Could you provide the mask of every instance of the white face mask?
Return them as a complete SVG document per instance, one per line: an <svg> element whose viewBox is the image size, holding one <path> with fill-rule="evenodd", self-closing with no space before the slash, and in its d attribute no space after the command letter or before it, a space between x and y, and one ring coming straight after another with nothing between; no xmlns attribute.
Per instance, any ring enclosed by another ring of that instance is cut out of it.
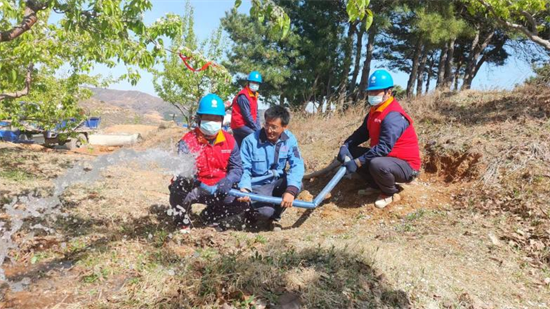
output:
<svg viewBox="0 0 550 309"><path fill-rule="evenodd" d="M383 102L384 96L385 95L382 95L378 96L368 96L368 102L371 106L375 106Z"/></svg>
<svg viewBox="0 0 550 309"><path fill-rule="evenodd" d="M250 90L254 92L257 92L259 89L259 84L255 83L250 83L249 86Z"/></svg>
<svg viewBox="0 0 550 309"><path fill-rule="evenodd" d="M209 136L213 136L217 134L221 129L222 124L218 121L206 121L202 120L200 124L200 129L202 133Z"/></svg>

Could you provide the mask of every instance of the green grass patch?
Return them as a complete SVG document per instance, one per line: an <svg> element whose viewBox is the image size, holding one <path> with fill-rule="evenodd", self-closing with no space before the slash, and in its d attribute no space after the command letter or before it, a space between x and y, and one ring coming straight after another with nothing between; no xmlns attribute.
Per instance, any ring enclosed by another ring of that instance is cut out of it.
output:
<svg viewBox="0 0 550 309"><path fill-rule="evenodd" d="M34 178L36 178L36 176L32 174L25 171L15 169L13 170L6 170L0 171L0 178L2 178L14 181L20 182L24 181L28 181Z"/></svg>

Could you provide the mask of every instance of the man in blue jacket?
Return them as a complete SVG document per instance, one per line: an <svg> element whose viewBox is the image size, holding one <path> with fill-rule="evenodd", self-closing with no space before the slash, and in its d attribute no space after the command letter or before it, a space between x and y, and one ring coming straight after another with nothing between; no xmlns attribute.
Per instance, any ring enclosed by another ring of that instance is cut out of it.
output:
<svg viewBox="0 0 550 309"><path fill-rule="evenodd" d="M243 192L251 192L262 195L282 197L283 202L279 205L275 205L263 203L252 203L252 216L247 217L254 221L267 221L276 226L286 208L291 207L295 198L301 190L303 177L305 169L303 160L300 154L297 141L293 134L287 129L290 119L290 113L283 106L272 106L264 113L265 123L264 128L248 136L243 140L240 151L243 164L243 174L239 186ZM256 183L253 179L272 174L273 177ZM244 202L250 202L249 197L239 199ZM285 170L288 163L289 169Z"/></svg>

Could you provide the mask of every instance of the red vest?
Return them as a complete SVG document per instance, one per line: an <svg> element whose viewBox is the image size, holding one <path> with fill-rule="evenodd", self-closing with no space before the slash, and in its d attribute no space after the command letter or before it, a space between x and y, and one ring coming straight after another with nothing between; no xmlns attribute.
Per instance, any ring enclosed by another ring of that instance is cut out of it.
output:
<svg viewBox="0 0 550 309"><path fill-rule="evenodd" d="M382 122L388 113L393 112L398 112L404 116L408 120L410 125L407 128L396 142L392 150L387 156L398 158L408 162L412 169L419 171L421 166L420 154L417 135L416 135L412 120L402 108L394 98L391 103L382 110L375 110L370 112L367 122L367 128L369 132L370 140L370 147L373 147L379 143L380 129Z"/></svg>
<svg viewBox="0 0 550 309"><path fill-rule="evenodd" d="M189 132L182 137L182 141L186 143L192 153L196 155L196 160L195 164L197 171L197 176L198 180L207 185L214 185L226 176L230 157L235 144L235 141L232 135L222 130L218 134L213 144L209 143L200 132L198 128Z"/></svg>
<svg viewBox="0 0 550 309"><path fill-rule="evenodd" d="M258 103L258 99L257 95L252 97L251 92L247 86L238 93L233 100L232 105L232 112L231 123L230 125L232 129L236 129L247 125L241 111L240 107L237 102L239 95L245 95L249 102L250 106L250 111L254 121L257 121Z"/></svg>

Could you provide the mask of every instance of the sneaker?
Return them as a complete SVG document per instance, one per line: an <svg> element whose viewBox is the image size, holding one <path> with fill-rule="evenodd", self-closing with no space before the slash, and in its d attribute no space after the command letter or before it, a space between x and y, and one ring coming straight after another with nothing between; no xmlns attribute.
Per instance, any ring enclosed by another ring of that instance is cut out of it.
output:
<svg viewBox="0 0 550 309"><path fill-rule="evenodd" d="M189 225L180 225L179 227L178 225L179 232L182 234L190 234L191 230L191 226Z"/></svg>
<svg viewBox="0 0 550 309"><path fill-rule="evenodd" d="M401 200L400 199L400 195L396 193L395 195L389 196L382 194L380 194L375 202L375 206L380 209L382 209L384 208L393 202Z"/></svg>
<svg viewBox="0 0 550 309"><path fill-rule="evenodd" d="M177 223L177 228L181 234L189 234L191 230L192 224L189 218L185 217L182 220Z"/></svg>
<svg viewBox="0 0 550 309"><path fill-rule="evenodd" d="M381 193L380 192L380 190L375 188L369 187L365 188L367 189L362 189L358 191L358 195L368 196Z"/></svg>

